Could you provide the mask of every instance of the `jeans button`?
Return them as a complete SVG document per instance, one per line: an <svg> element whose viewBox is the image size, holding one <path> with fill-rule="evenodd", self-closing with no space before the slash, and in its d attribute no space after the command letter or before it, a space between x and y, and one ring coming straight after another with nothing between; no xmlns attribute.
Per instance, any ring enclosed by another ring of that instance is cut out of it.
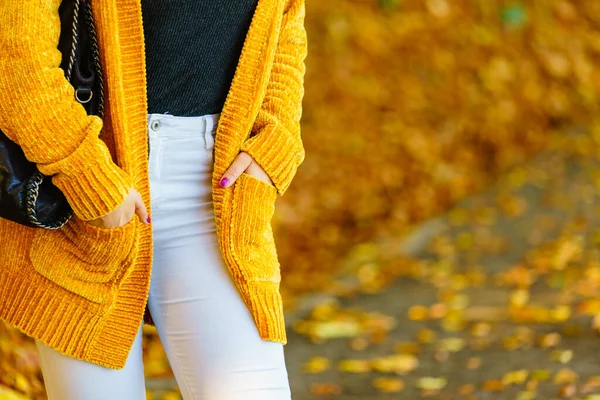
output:
<svg viewBox="0 0 600 400"><path fill-rule="evenodd" d="M151 124L151 129L154 131L158 131L160 126L160 121L158 120L153 120Z"/></svg>

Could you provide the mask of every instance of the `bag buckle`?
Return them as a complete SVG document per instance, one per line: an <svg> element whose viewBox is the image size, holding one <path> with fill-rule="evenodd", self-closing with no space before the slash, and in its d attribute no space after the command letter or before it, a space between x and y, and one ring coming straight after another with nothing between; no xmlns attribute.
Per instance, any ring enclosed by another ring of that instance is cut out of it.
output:
<svg viewBox="0 0 600 400"><path fill-rule="evenodd" d="M91 88L87 87L78 87L75 91L75 97L78 102L82 104L88 103L92 99L93 95L93 92ZM82 94L87 96L87 98L83 99L82 98Z"/></svg>

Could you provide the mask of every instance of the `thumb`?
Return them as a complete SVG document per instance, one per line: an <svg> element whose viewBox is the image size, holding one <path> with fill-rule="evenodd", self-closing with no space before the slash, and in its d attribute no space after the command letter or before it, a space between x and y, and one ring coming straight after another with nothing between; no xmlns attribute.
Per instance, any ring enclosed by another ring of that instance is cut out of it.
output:
<svg viewBox="0 0 600 400"><path fill-rule="evenodd" d="M135 212L140 219L143 223L148 224L150 223L150 218L147 211L146 207L141 196L141 195L138 194L135 203Z"/></svg>

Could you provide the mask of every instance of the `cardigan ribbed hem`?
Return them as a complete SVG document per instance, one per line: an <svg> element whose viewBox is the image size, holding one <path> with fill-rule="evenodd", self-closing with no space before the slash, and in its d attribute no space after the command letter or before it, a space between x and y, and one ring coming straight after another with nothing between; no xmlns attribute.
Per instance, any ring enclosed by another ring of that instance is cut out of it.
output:
<svg viewBox="0 0 600 400"><path fill-rule="evenodd" d="M88 356L90 362L116 369L123 368L140 326L143 322L143 318L146 307L150 285L152 259L142 256L138 256L119 286L113 307L104 314L104 318L99 324L102 328L95 333L95 339L91 344ZM152 225L140 224L139 255L152 254L153 246L151 239Z"/></svg>
<svg viewBox="0 0 600 400"><path fill-rule="evenodd" d="M280 282L252 281L249 282L239 282L238 286L244 300L252 314L261 338L265 340L280 342L285 345L287 342L285 323L283 312L282 298L279 290Z"/></svg>
<svg viewBox="0 0 600 400"><path fill-rule="evenodd" d="M99 305L88 301L81 301L77 295L55 285L41 275L28 271L29 273L16 274L0 273L0 299L0 317L27 335L36 338L48 346L72 357L82 360L86 358L86 351L93 337L93 327L97 325Z"/></svg>
<svg viewBox="0 0 600 400"><path fill-rule="evenodd" d="M121 279L119 289L114 291L115 299L108 299L101 304L88 301L76 294L53 283L42 275L30 270L32 266L22 265L28 270L18 274L0 274L0 316L25 334L37 339L46 345L68 356L112 369L120 369L124 367L142 320L150 284L149 260L145 257L138 257ZM150 232L151 226L140 224L140 249L144 255L152 251Z"/></svg>
<svg viewBox="0 0 600 400"><path fill-rule="evenodd" d="M144 41L137 38L143 38L143 30L141 20L141 3L136 0L119 0L118 8L103 8L107 19L100 18L96 21L102 48L108 49L120 47L122 58L103 59L107 76L119 76L120 80L107 81L108 92L112 94L109 110L113 131L128 133L119 137L116 147L125 170L131 173L134 183L133 187L140 193L148 211L152 213L152 208L148 170L147 103L146 81L139 76L145 77ZM153 256L152 225L140 224L138 248L136 259L121 282L112 308L105 315L89 354L91 362L115 368L123 367L140 325L147 305ZM105 25L109 20L113 23L112 28ZM131 25L133 15L136 19L136 23Z"/></svg>

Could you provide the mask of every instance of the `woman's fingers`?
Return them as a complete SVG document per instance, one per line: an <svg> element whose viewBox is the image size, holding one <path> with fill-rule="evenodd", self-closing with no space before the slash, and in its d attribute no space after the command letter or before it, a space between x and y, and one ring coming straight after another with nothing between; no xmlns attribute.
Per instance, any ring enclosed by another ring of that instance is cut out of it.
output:
<svg viewBox="0 0 600 400"><path fill-rule="evenodd" d="M136 190L135 207L135 212L142 222L148 224L150 223L150 218L148 214L147 209L142 198L140 194Z"/></svg>
<svg viewBox="0 0 600 400"><path fill-rule="evenodd" d="M228 187L235 182L235 181L248 167L252 163L253 159L248 153L244 152L240 152L236 157L232 163L223 175L220 181L221 187Z"/></svg>
<svg viewBox="0 0 600 400"><path fill-rule="evenodd" d="M137 215L143 223L150 224L150 219L147 210L140 193L136 189L131 188L125 200L115 210L103 217L94 220L88 221L90 224L107 229L115 229L123 226L133 219ZM134 207L133 213L132 214L131 207L132 203Z"/></svg>

